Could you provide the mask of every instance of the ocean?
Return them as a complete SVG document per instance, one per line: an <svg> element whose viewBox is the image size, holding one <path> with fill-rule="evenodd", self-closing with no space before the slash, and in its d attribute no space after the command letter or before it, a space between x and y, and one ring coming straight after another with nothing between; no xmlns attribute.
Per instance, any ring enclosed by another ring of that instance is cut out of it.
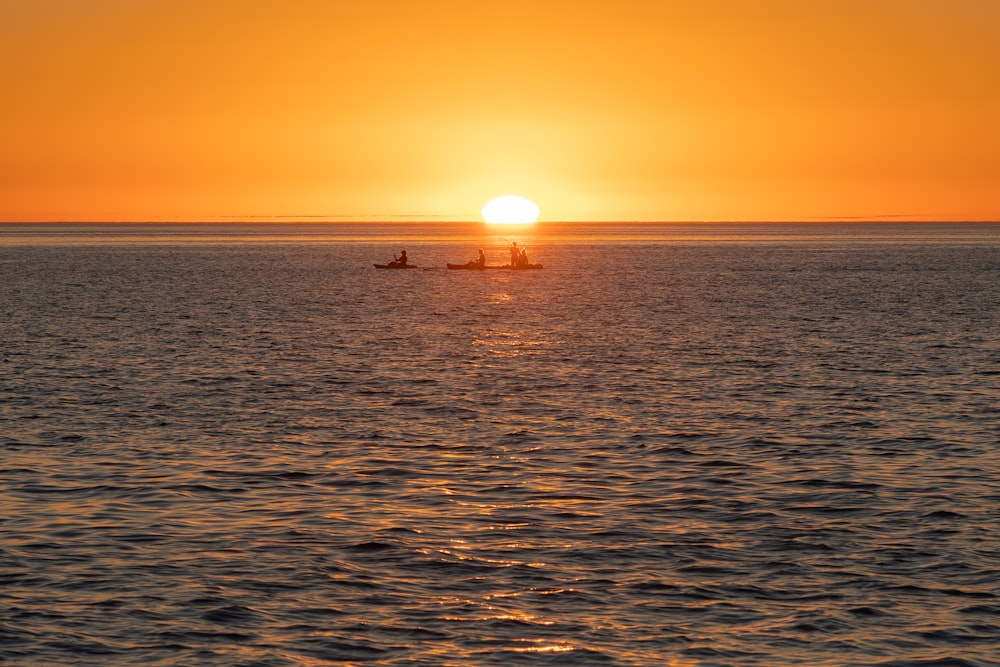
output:
<svg viewBox="0 0 1000 667"><path fill-rule="evenodd" d="M423 222L406 224L0 225L0 662L11 665L401 666L732 666L987 667L1000 665L1000 224L542 224L521 229ZM483 247L490 264L506 264L508 242L517 241L542 271L448 271L445 263L469 261ZM417 270L376 270L404 247Z"/></svg>

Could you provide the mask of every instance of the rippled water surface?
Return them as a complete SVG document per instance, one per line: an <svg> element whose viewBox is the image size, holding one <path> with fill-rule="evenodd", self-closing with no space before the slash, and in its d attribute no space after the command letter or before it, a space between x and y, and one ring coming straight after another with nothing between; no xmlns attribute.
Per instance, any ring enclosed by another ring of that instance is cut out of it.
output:
<svg viewBox="0 0 1000 667"><path fill-rule="evenodd" d="M1000 666L1000 229L999 225L549 226L527 231L461 226L90 226L0 226L0 662L15 665L601 665L646 666L758 665ZM446 271L484 247L492 263L501 263L510 238L526 246L543 271ZM405 246L418 271L380 271L371 267Z"/></svg>

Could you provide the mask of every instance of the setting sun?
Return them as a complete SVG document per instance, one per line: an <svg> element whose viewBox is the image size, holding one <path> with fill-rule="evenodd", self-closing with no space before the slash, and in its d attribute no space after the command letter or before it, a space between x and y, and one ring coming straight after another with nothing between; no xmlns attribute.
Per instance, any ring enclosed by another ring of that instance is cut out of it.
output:
<svg viewBox="0 0 1000 667"><path fill-rule="evenodd" d="M538 206L533 202L523 197L512 195L508 195L493 199L484 205L482 209L482 215L485 221L489 223L516 224L526 224L536 222L540 212Z"/></svg>

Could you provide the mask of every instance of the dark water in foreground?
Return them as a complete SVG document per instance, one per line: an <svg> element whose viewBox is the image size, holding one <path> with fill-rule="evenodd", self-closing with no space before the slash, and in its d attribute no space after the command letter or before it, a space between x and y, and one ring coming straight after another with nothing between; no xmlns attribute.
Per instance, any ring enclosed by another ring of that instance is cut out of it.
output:
<svg viewBox="0 0 1000 667"><path fill-rule="evenodd" d="M1000 226L550 227L531 232L459 227L0 227L0 662L15 665L775 665L1000 666ZM504 260L502 234L519 240L546 269L532 272L451 272L438 268L486 249L491 260ZM402 247L424 271L377 271L370 266Z"/></svg>

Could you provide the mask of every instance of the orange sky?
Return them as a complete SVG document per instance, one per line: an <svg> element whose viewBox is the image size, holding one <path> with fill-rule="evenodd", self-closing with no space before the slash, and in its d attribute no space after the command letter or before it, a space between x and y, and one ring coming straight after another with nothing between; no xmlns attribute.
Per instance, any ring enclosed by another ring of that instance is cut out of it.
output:
<svg viewBox="0 0 1000 667"><path fill-rule="evenodd" d="M1000 220L1000 0L195 0L0 0L0 221L82 220L234 220L252 216L328 216L332 219L478 219L481 205L492 196L516 192L538 202L544 220L782 220L859 217L875 219Z"/></svg>

